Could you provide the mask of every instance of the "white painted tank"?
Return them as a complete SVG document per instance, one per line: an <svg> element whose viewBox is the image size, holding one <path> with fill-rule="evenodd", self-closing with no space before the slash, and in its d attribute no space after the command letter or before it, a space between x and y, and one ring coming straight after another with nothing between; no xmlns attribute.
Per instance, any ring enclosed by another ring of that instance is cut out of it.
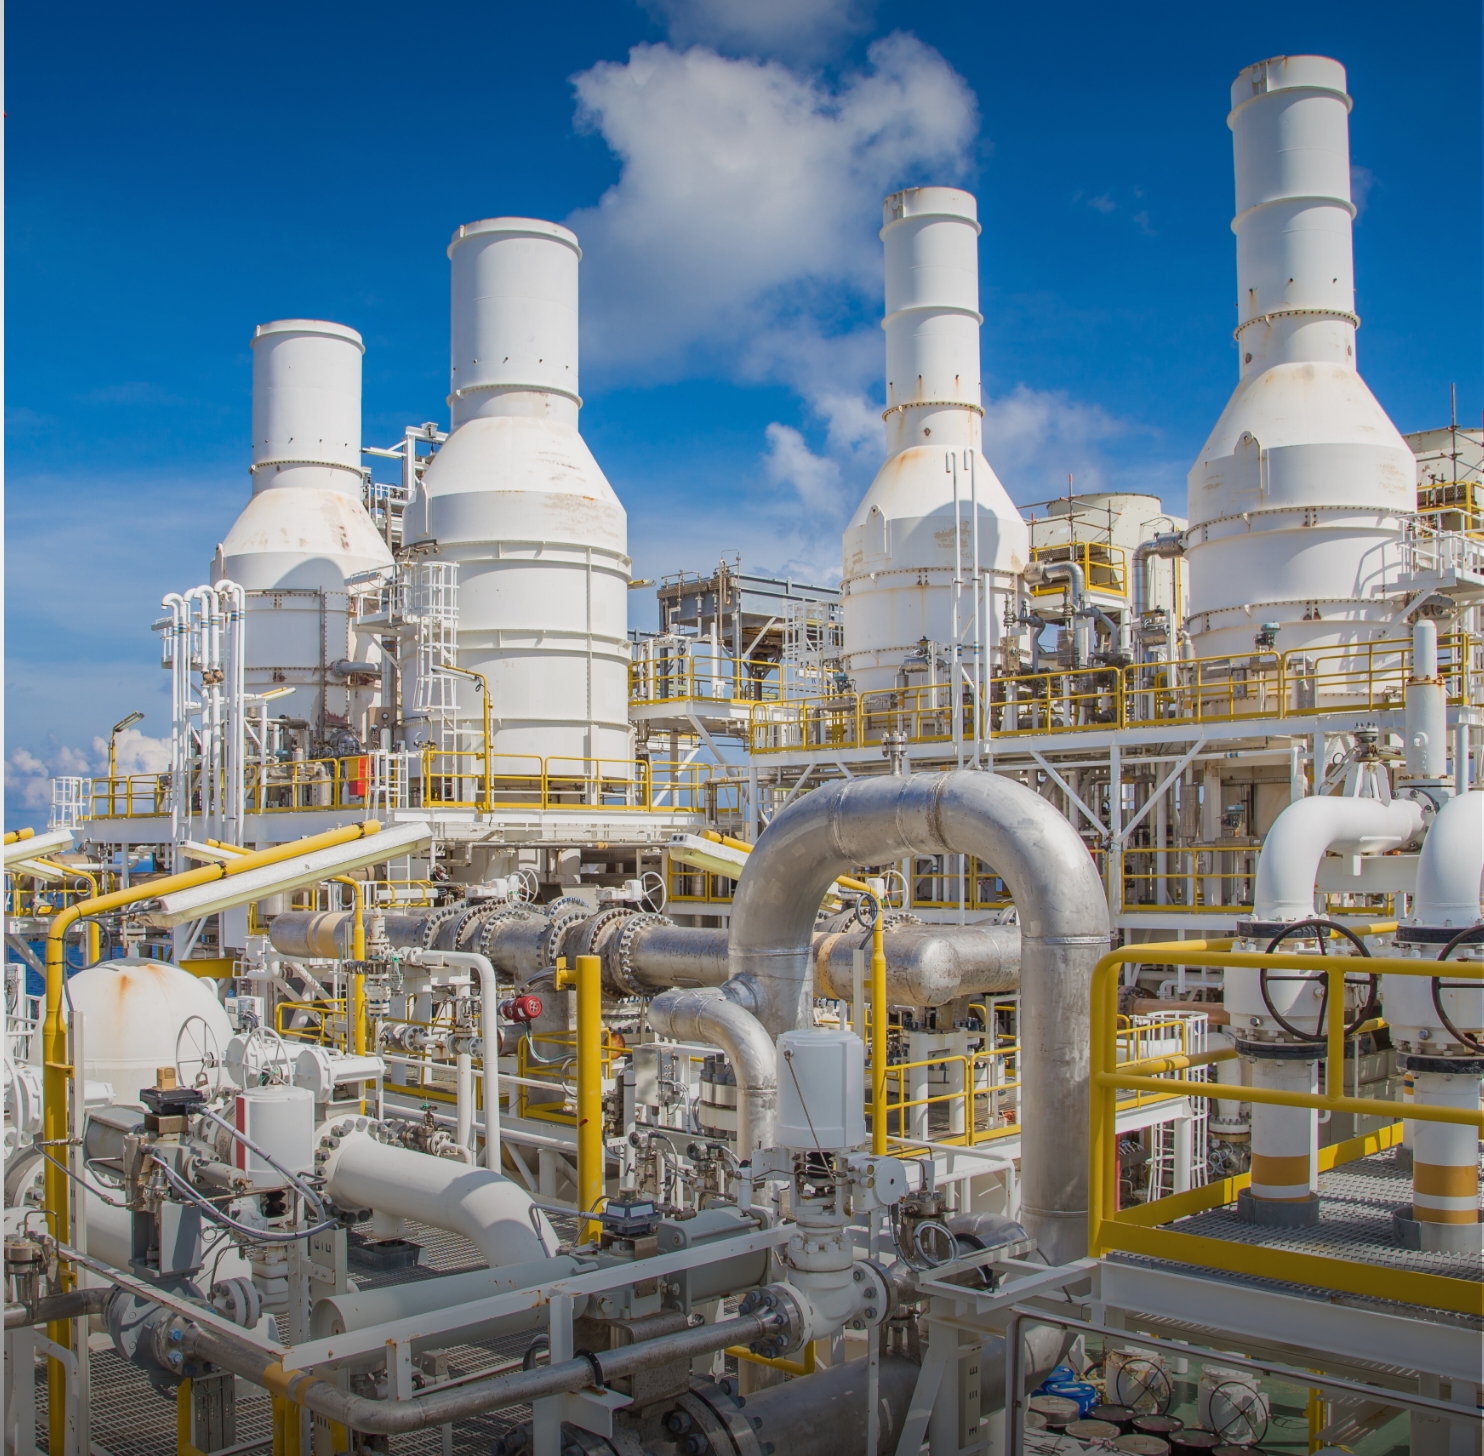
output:
<svg viewBox="0 0 1484 1456"><path fill-rule="evenodd" d="M971 493L978 505L978 558L986 590L980 628L987 679L992 650L999 640L1005 598L1028 559L1027 528L982 453L978 294L977 207L972 194L948 187L921 187L888 196L884 207L887 459L844 532L842 592L846 666L860 691L895 687L904 661L925 637L949 655L953 638L954 480L945 457L955 452L959 460L961 595L959 640L967 649L973 640L972 578L975 556Z"/></svg>
<svg viewBox="0 0 1484 1456"><path fill-rule="evenodd" d="M438 558L458 564L459 593L458 662L491 680L495 753L627 761L632 755L627 709L627 592L630 572L626 513L578 431L578 241L570 231L551 222L497 217L458 228L448 250L452 272L451 434L428 468L404 521L404 540L435 539ZM482 723L483 707L469 682L459 682L460 714L471 725Z"/></svg>
<svg viewBox="0 0 1484 1456"><path fill-rule="evenodd" d="M1188 477L1190 630L1199 657L1248 653L1263 622L1277 622L1280 651L1362 642L1391 634L1391 607L1374 594L1387 548L1394 548L1405 515L1415 509L1415 464L1409 448L1357 372L1348 135L1349 99L1343 65L1322 56L1279 57L1249 67L1233 82L1230 124L1235 144L1239 384Z"/></svg>
<svg viewBox="0 0 1484 1456"><path fill-rule="evenodd" d="M112 1084L116 1103L138 1103L140 1087L156 1085L159 1067L177 1067L187 1085L204 1066L202 1052L213 1053L217 1069L233 1033L228 1018L213 992L212 984L166 962L132 958L104 962L75 974L67 983L69 1004L83 1015L84 1051L87 1078ZM220 1073L207 1070L208 1080Z"/></svg>
<svg viewBox="0 0 1484 1456"><path fill-rule="evenodd" d="M253 333L252 497L216 553L211 580L232 579L246 589L246 687L249 694L287 685L296 691L273 701L272 713L306 720L321 737L339 727L363 736L362 714L369 701L354 701L346 679L331 672L335 663L356 658L345 579L357 573L393 564L390 552L363 507L360 457L362 342L357 331L337 323L291 318L262 325Z"/></svg>

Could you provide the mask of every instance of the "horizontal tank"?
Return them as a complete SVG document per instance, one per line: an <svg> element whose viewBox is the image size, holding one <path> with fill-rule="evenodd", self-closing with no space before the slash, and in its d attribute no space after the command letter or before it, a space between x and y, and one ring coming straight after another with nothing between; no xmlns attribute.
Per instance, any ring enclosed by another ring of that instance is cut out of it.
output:
<svg viewBox="0 0 1484 1456"><path fill-rule="evenodd" d="M1233 134L1236 182L1239 384L1189 475L1190 632L1196 656L1247 654L1264 623L1278 624L1277 650L1315 650L1383 638L1393 630L1391 605L1377 592L1407 516L1416 507L1415 464L1411 451L1357 372L1348 127L1350 104L1343 65L1321 56L1271 59L1245 69L1233 84L1229 126Z"/></svg>
<svg viewBox="0 0 1484 1456"><path fill-rule="evenodd" d="M505 756L626 761L632 756L628 706L627 593L630 575L626 513L578 430L578 239L553 222L497 217L458 228L449 248L452 281L451 434L428 467L404 521L404 539L436 542L436 558L457 564L459 589L458 664L490 682L493 752ZM466 746L473 747L485 706L470 682L457 685Z"/></svg>
<svg viewBox="0 0 1484 1456"><path fill-rule="evenodd" d="M884 202L886 401L887 458L844 532L842 602L846 669L861 692L905 685L905 660L921 656L923 639L935 646L928 676L951 679L955 638L967 668L975 639L972 593L976 557L983 587L978 634L986 668L1001 631L1004 602L1028 559L1027 529L982 452L978 297L977 210L974 196L952 187L921 187L894 194ZM955 633L955 577L961 580Z"/></svg>

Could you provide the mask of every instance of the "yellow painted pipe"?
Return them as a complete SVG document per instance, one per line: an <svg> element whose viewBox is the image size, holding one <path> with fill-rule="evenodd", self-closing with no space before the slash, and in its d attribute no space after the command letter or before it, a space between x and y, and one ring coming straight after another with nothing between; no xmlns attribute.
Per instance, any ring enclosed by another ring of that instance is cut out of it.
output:
<svg viewBox="0 0 1484 1456"><path fill-rule="evenodd" d="M46 952L46 1012L42 1030L44 1135L50 1146L64 1146L68 1135L68 1097L72 1068L68 1062L66 1029L61 1019L65 974L64 934L78 919L154 899L160 895L205 884L306 853L362 838L381 830L378 821L365 822L235 858L224 864L213 864L81 901L60 910L49 925ZM49 1158L45 1169L44 1216L54 1237L65 1240L70 1236L70 1189L64 1163ZM49 1360L49 1416L50 1450L62 1451L64 1443L65 1405L65 1375L60 1362ZM48 1326L49 1337L59 1345L70 1345L70 1321L57 1321ZM59 1266L57 1284L60 1293L73 1288L72 1266L64 1261Z"/></svg>
<svg viewBox="0 0 1484 1456"><path fill-rule="evenodd" d="M578 956L575 972L567 970L564 957L557 961L556 988L577 990L577 1157L578 1209L584 1213L596 1213L604 1195L604 1158L602 1090L601 958L594 956ZM596 1219L584 1220L579 1236L579 1242L597 1242L601 1225Z"/></svg>
<svg viewBox="0 0 1484 1456"><path fill-rule="evenodd" d="M887 1120L886 1101L887 1079L887 1033L886 964L883 941L884 905L878 902L872 933L871 995L872 1154L885 1155L887 1148Z"/></svg>
<svg viewBox="0 0 1484 1456"><path fill-rule="evenodd" d="M29 827L18 830L5 832L3 842L7 845L34 837L35 831Z"/></svg>

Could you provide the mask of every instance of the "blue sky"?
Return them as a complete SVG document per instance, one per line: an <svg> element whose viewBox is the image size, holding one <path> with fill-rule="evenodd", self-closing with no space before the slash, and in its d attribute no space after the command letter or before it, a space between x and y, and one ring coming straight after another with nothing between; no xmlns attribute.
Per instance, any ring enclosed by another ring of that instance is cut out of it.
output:
<svg viewBox="0 0 1484 1456"><path fill-rule="evenodd" d="M1229 83L1245 64L1274 54L1321 51L1348 66L1359 215L1356 240L1361 373L1404 432L1446 422L1450 382L1467 423L1481 407L1479 6L1253 2L1239 7L894 3L890 0L619 0L539 6L264 4L12 7L8 17L7 173L6 690L8 821L41 796L45 774L97 766L99 734L135 707L148 714L127 752L142 763L169 722L150 624L162 593L205 579L210 555L246 498L252 326L302 314L347 322L364 333L366 442L391 443L405 423L447 419L447 238L460 222L507 213L566 220L583 239L583 432L628 509L636 575L705 567L737 550L751 566L819 576L838 568L838 530L879 463L879 199L901 185L952 180L979 195L987 454L1017 501L1042 500L1065 484L1152 489L1179 510L1186 471L1235 382ZM635 622L648 626L649 594L635 593Z"/></svg>

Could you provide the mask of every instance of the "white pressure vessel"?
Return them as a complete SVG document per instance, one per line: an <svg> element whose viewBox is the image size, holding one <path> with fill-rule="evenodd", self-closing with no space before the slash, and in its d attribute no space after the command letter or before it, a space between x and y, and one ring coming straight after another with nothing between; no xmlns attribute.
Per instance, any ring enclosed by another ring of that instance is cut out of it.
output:
<svg viewBox="0 0 1484 1456"><path fill-rule="evenodd" d="M1348 124L1350 105L1343 65L1326 57L1278 57L1246 68L1234 82L1228 123L1234 135L1240 382L1189 475L1190 632L1197 657L1247 654L1264 623L1278 623L1278 650L1331 648L1393 635L1392 606L1375 592L1408 512L1416 510L1415 461L1409 448L1357 372ZM1340 666L1345 655L1332 653L1320 665L1322 675Z"/></svg>
<svg viewBox="0 0 1484 1456"><path fill-rule="evenodd" d="M138 1103L140 1088L157 1086L160 1068L173 1068L184 1085L194 1085L203 1074L208 1093L216 1088L232 1028L211 983L164 961L128 958L100 962L68 979L66 1004L83 1016L83 1043L87 1079L111 1084L115 1103Z"/></svg>
<svg viewBox="0 0 1484 1456"><path fill-rule="evenodd" d="M216 553L211 580L233 580L246 590L246 691L257 694L288 685L295 691L272 700L271 714L306 721L321 740L342 729L364 738L363 708L334 664L356 658L346 577L392 564L391 554L363 506L360 454L362 341L356 330L329 321L290 319L260 325L253 335L252 497Z"/></svg>
<svg viewBox="0 0 1484 1456"><path fill-rule="evenodd" d="M451 435L428 467L404 522L404 539L436 541L436 558L459 565L458 663L490 679L494 752L507 756L550 757L553 774L580 774L582 758L626 763L629 759L627 593L630 572L625 511L578 431L578 239L554 222L498 217L459 227L448 249L452 272ZM470 681L458 683L459 715L470 728L482 727L484 708Z"/></svg>
<svg viewBox="0 0 1484 1456"><path fill-rule="evenodd" d="M844 531L843 544L843 619L846 667L859 691L897 687L904 659L918 654L923 638L934 644L937 659L950 664L954 655L955 544L959 552L957 641L965 664L971 668L974 629L975 509L977 503L977 561L983 586L978 637L987 681L992 648L999 642L1005 599L1030 556L1026 527L982 452L978 293L977 208L973 195L951 187L919 187L888 196L884 208L887 459ZM952 670L934 668L927 675L951 681ZM955 470L960 505L955 523Z"/></svg>

